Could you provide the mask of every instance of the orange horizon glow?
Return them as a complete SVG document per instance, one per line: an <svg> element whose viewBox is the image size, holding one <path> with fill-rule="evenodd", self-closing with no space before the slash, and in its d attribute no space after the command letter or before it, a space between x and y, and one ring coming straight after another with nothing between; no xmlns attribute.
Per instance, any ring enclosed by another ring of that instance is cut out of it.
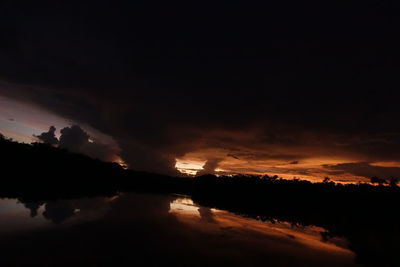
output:
<svg viewBox="0 0 400 267"><path fill-rule="evenodd" d="M370 177L358 176L346 171L336 173L325 166L362 162L370 162L371 167L398 168L400 162L395 160L378 161L374 162L364 155L345 150L341 150L343 146L334 146L320 145L313 142L308 142L294 147L289 145L279 144L270 144L256 143L260 134L259 129L252 128L245 131L231 131L219 129L211 129L207 131L207 135L185 145L186 153L176 159L173 167L185 176L194 176L205 173L204 167L209 160L215 161L214 170L209 170L217 176L243 174L276 176L286 179L299 179L314 182L321 182L325 177L329 177L333 182L346 183L368 182ZM59 130L74 123L36 105L21 102L0 96L0 133L19 142L30 143L37 141L34 136L47 131L50 125L57 127L56 136L59 137ZM83 123L84 130L91 136L89 143L99 143L115 148L116 154L108 155L107 161L116 162L126 170L130 165L118 154L119 148L117 142L113 137L105 134ZM219 140L230 139L229 144L220 143ZM211 145L206 141L215 139L216 145Z"/></svg>
<svg viewBox="0 0 400 267"><path fill-rule="evenodd" d="M268 160L252 160L254 161L234 159L226 155L220 162L214 172L215 176L245 174L254 175L267 175L272 176L276 175L280 178L287 179L295 179L306 180L312 182L321 182L327 177L329 177L331 181L345 184L363 182L368 182L369 178L346 173L339 175L335 177L322 167L324 165L333 165L348 162L348 159L343 159L313 158L305 159L296 164L291 164L286 161ZM191 158L189 153L189 157L176 158L175 168L183 174L194 177L202 170L207 161L207 155L204 155ZM309 174L300 173L305 170L309 171ZM216 157L212 155L211 158Z"/></svg>
<svg viewBox="0 0 400 267"><path fill-rule="evenodd" d="M206 208L208 217L204 218L200 211L201 207L197 205L189 197L181 196L170 203L170 208L169 213L175 215L179 221L192 226L200 231L232 231L232 233L244 232L261 234L267 238L270 237L286 240L295 241L299 246L297 247L303 247L321 252L327 252L339 256L354 258L354 253L348 249L346 240L338 238L331 242L324 242L321 238L321 233L327 231L323 228L315 226L296 226L288 222L264 222L248 218L244 218L226 211Z"/></svg>

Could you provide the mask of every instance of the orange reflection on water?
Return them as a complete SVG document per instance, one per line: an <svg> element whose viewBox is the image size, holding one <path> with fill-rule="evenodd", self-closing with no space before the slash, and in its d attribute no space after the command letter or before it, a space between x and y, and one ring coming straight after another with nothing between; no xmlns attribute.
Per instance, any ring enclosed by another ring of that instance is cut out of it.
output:
<svg viewBox="0 0 400 267"><path fill-rule="evenodd" d="M194 216L200 218L200 214L198 210L199 208L198 206L194 205L193 201L189 198L185 197L180 197L170 203L170 210L169 212L174 214L186 216Z"/></svg>
<svg viewBox="0 0 400 267"><path fill-rule="evenodd" d="M225 211L197 206L189 197L181 196L170 203L170 213L176 215L178 220L199 231L209 233L215 233L227 237L234 242L250 242L258 247L270 250L272 249L282 251L282 250L297 254L310 253L320 253L334 258L337 257L347 263L351 263L355 256L353 252L348 249L346 240L341 238L335 238L328 241L322 239L321 233L326 232L324 228L313 226L297 226L287 222L264 222L239 216L229 212Z"/></svg>

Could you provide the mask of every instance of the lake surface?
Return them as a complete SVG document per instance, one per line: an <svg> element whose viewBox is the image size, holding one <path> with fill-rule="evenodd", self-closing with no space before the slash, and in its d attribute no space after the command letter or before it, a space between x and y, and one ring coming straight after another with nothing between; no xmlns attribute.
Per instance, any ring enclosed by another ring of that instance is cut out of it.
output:
<svg viewBox="0 0 400 267"><path fill-rule="evenodd" d="M226 211L196 205L189 197L177 195L121 194L116 196L40 202L30 202L13 199L0 199L0 246L3 266L29 265L36 266L158 266L172 265L179 266L355 266L355 254L349 250L347 241L343 238L325 238L325 229L314 226L303 227L286 222L269 221L264 222L239 216Z"/></svg>

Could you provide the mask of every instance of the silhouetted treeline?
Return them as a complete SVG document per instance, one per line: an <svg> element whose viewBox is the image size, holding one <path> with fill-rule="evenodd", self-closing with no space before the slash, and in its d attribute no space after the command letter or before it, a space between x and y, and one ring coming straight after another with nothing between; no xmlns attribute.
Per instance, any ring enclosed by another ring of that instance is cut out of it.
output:
<svg viewBox="0 0 400 267"><path fill-rule="evenodd" d="M327 231L321 238L328 240L332 237L342 236L348 239L350 248L357 254L359 262L368 265L391 266L400 262L397 258L400 219L398 208L400 201L400 190L393 181L390 186L383 185L375 186L367 184L336 184L326 179L322 184L299 180L287 180L266 176L231 176L217 177L210 174L194 178L182 178L125 170L116 163L105 163L83 155L71 153L65 150L42 144L20 144L0 137L0 160L1 164L0 197L15 197L27 203L52 199L88 196L111 195L120 192L176 193L190 195L195 202L204 206L228 210L249 217L264 220L280 220L302 225L313 225L324 227Z"/></svg>
<svg viewBox="0 0 400 267"><path fill-rule="evenodd" d="M397 256L399 246L398 241L400 237L400 218L398 208L400 201L400 191L398 187L380 186L372 186L368 184L349 184L345 185L332 183L312 183L307 181L275 179L254 177L225 177L221 179L209 176L196 179L196 189L191 198L199 204L210 207L227 210L244 216L262 220L273 220L286 221L300 225L314 225L322 227L328 231L321 237L326 240L336 236L345 237L349 242L349 248L355 252L359 262L369 266L400 266L400 261Z"/></svg>
<svg viewBox="0 0 400 267"><path fill-rule="evenodd" d="M72 197L84 195L114 194L119 191L136 190L146 191L151 190L156 192L161 191L166 192L183 180L166 176L128 170L124 170L119 164L100 161L81 154L73 153L61 148L56 148L50 145L41 143L23 144L6 139L0 135L0 163L1 169L0 192L0 196L32 198L41 198L45 199L63 197Z"/></svg>

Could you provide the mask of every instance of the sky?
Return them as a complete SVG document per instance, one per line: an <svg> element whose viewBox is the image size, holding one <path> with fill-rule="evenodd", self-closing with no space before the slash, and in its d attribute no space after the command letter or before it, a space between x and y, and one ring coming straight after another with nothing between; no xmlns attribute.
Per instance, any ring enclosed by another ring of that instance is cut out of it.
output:
<svg viewBox="0 0 400 267"><path fill-rule="evenodd" d="M120 3L116 1L93 1L60 3L52 1L4 1L0 5L0 130L3 134L30 143L33 134L38 135L54 124L58 138L62 129L75 124L96 138L96 142L112 146L116 157L133 169L173 175L214 173L221 174L247 173L276 175L286 178L299 178L318 181L328 176L337 181L367 181L372 175L388 179L400 175L400 132L398 100L400 50L398 4L394 1L271 1L252 5L243 1L224 3L190 2L178 5L171 3Z"/></svg>

